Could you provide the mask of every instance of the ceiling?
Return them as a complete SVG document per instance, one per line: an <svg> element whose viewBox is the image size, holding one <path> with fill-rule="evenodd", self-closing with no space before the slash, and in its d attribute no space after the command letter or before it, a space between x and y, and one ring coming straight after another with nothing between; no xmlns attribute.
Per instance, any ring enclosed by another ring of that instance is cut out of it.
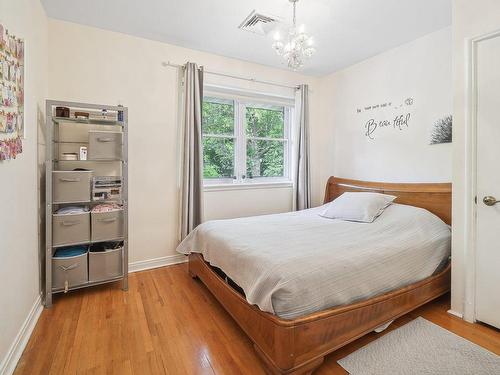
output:
<svg viewBox="0 0 500 375"><path fill-rule="evenodd" d="M287 68L271 47L273 34L264 36L237 29L239 25L252 10L280 17L289 22L291 18L291 4L287 0L73 0L41 0L49 17L124 33L275 67ZM302 73L318 76L333 72L451 24L451 0L300 0L297 6L297 23L306 25L306 31L314 37L317 52L304 66Z"/></svg>

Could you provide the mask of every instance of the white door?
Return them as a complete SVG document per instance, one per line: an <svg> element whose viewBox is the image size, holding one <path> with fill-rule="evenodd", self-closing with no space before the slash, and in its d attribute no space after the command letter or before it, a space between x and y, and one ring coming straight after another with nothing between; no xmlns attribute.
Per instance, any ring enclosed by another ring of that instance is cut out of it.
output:
<svg viewBox="0 0 500 375"><path fill-rule="evenodd" d="M477 206L476 269L476 296L475 311L476 319L496 327L500 328L500 202L496 204L496 200L500 200L500 34L499 36L477 42L476 64L477 104Z"/></svg>

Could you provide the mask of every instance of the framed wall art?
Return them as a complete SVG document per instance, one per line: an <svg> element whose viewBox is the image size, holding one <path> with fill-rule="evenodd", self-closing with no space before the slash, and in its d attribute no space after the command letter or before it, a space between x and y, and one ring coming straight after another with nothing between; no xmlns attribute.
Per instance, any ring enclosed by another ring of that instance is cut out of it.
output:
<svg viewBox="0 0 500 375"><path fill-rule="evenodd" d="M13 34L2 24L0 24L0 161L4 160L13 159L22 152L22 141L25 137L24 110L24 41Z"/></svg>

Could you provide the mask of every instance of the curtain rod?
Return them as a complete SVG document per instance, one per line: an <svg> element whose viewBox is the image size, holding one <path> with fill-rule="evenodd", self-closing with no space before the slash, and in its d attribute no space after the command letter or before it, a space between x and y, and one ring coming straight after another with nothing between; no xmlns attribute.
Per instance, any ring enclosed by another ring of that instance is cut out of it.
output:
<svg viewBox="0 0 500 375"><path fill-rule="evenodd" d="M299 88L299 86L298 85L294 86L287 85L269 81L258 80L254 78L243 77L239 76L222 73L217 72L207 71L205 69L204 73L212 75L214 75L231 78L236 79L243 80L251 82L258 83L275 86L291 89L295 90ZM172 63L170 61L166 62L162 62L162 65L166 67L167 66L178 68L184 68L184 66L182 65Z"/></svg>

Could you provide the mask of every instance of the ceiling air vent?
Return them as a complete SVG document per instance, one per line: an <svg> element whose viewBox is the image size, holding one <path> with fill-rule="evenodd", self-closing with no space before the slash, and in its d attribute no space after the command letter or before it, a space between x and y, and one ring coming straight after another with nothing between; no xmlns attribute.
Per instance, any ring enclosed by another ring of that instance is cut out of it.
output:
<svg viewBox="0 0 500 375"><path fill-rule="evenodd" d="M266 15L262 13L257 13L254 9L238 27L239 29L251 32L256 34L265 35L271 31L275 27L277 22L279 22L278 18L270 15Z"/></svg>

